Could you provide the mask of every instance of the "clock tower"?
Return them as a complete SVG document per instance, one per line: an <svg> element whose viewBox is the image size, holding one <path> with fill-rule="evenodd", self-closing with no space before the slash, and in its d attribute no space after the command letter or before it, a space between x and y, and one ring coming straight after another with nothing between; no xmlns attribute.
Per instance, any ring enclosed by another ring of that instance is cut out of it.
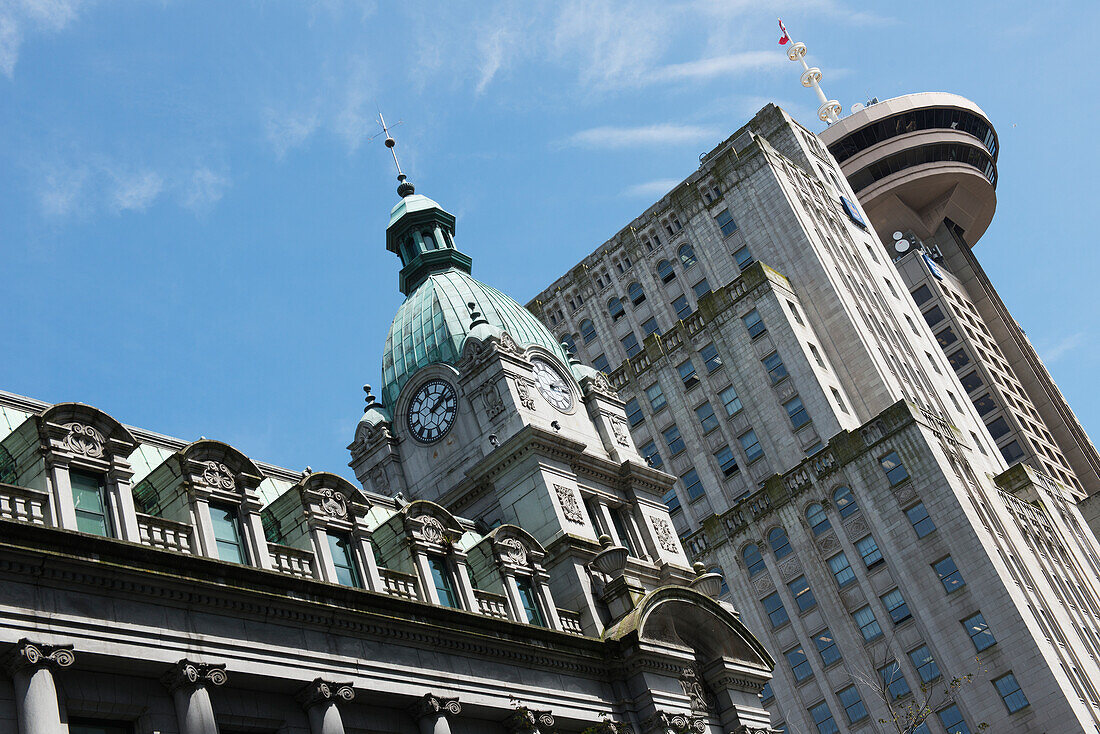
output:
<svg viewBox="0 0 1100 734"><path fill-rule="evenodd" d="M662 500L675 478L649 467L639 454L628 431L624 406L602 374L577 362L531 313L500 291L471 277L472 259L455 246L455 217L403 180L386 232L387 249L402 259L398 285L406 298L392 322L384 349L381 387L376 398L368 388L367 405L350 446L351 466L366 489L408 500L428 500L487 529L504 524L519 525L546 547L554 599L562 606L580 612L587 631L598 635L633 608L645 594L665 584L687 585L695 579Z"/></svg>

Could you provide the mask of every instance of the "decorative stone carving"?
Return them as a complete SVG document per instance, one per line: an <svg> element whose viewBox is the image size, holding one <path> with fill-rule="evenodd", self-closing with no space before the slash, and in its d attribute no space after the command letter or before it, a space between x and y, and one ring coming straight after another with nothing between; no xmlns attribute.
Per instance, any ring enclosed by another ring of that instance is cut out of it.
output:
<svg viewBox="0 0 1100 734"><path fill-rule="evenodd" d="M658 543L663 550L675 553L678 549L677 543L667 520L661 517L652 517L651 522L655 532Z"/></svg>
<svg viewBox="0 0 1100 734"><path fill-rule="evenodd" d="M551 730L555 726L555 721L550 711L534 710L521 706L515 709L502 723L509 734L528 734L542 730Z"/></svg>
<svg viewBox="0 0 1100 734"><path fill-rule="evenodd" d="M502 332L499 340L500 348L504 351L516 354L522 354L522 350L507 332Z"/></svg>
<svg viewBox="0 0 1100 734"><path fill-rule="evenodd" d="M13 649L8 652L3 661L3 666L11 673L24 668L45 666L54 669L64 668L73 665L75 661L74 646L70 644L66 645L53 645L32 642L25 637L18 641Z"/></svg>
<svg viewBox="0 0 1100 734"><path fill-rule="evenodd" d="M798 559L796 558L790 558L782 563L780 566L780 573L784 580L789 581L801 572L802 568Z"/></svg>
<svg viewBox="0 0 1100 734"><path fill-rule="evenodd" d="M615 438L618 444L622 446L629 446L629 441L625 424L621 419L615 417L611 419L611 424Z"/></svg>
<svg viewBox="0 0 1100 734"><path fill-rule="evenodd" d="M528 557L528 552L526 547L520 540L513 538L504 538L497 544L502 548L501 557L505 560L518 565L523 566L527 565Z"/></svg>
<svg viewBox="0 0 1100 734"><path fill-rule="evenodd" d="M682 714L671 714L663 711L659 711L642 723L642 731L646 734L686 734L690 732L701 734L706 732L706 726L705 717L690 716Z"/></svg>
<svg viewBox="0 0 1100 734"><path fill-rule="evenodd" d="M384 494L388 494L389 484L388 477L383 467L380 465L373 468L370 473L370 479L372 484L377 491Z"/></svg>
<svg viewBox="0 0 1100 734"><path fill-rule="evenodd" d="M457 697L451 698L438 697L431 693L427 693L417 700L410 709L410 714L417 720L429 716L451 715L456 716L461 713L461 705Z"/></svg>
<svg viewBox="0 0 1100 734"><path fill-rule="evenodd" d="M613 398L619 398L615 390L614 390L606 376L602 372L597 372L594 376L586 377L584 381L585 395L594 392L600 393Z"/></svg>
<svg viewBox="0 0 1100 734"><path fill-rule="evenodd" d="M231 472L227 466L221 463L213 461L204 462L204 469L202 475L202 479L205 484L211 488L231 490L235 489L236 485L235 480Z"/></svg>
<svg viewBox="0 0 1100 734"><path fill-rule="evenodd" d="M763 594L772 591L775 587L770 575L765 573L757 576L752 582L755 591L759 594Z"/></svg>
<svg viewBox="0 0 1100 734"><path fill-rule="evenodd" d="M817 545L819 550L824 553L827 553L839 547L839 542L834 532L828 531L817 540Z"/></svg>
<svg viewBox="0 0 1100 734"><path fill-rule="evenodd" d="M907 483L894 490L895 497L899 504L905 505L917 497L917 492L911 483Z"/></svg>
<svg viewBox="0 0 1100 734"><path fill-rule="evenodd" d="M520 401L523 406L529 410L534 410L535 404L531 390L534 384L522 377L517 377L515 381Z"/></svg>
<svg viewBox="0 0 1100 734"><path fill-rule="evenodd" d="M355 439L353 446L360 447L369 447L380 441L393 438L389 423L383 423L373 426L368 423L360 423L357 429Z"/></svg>
<svg viewBox="0 0 1100 734"><path fill-rule="evenodd" d="M353 701L355 694L351 682L343 683L326 681L321 678L317 678L298 693L297 698L304 708L308 708L312 706L330 701Z"/></svg>
<svg viewBox="0 0 1100 734"><path fill-rule="evenodd" d="M328 488L323 488L317 491L322 498L321 505L325 512L332 516L340 518L346 518L348 514L347 498L341 492Z"/></svg>
<svg viewBox="0 0 1100 734"><path fill-rule="evenodd" d="M93 427L77 422L71 422L62 426L69 431L64 440L65 446L74 453L93 458L101 458L104 454L105 439L98 430Z"/></svg>
<svg viewBox="0 0 1100 734"><path fill-rule="evenodd" d="M446 536L445 528L439 520L429 515L420 515L413 519L419 526L419 531L417 534L421 540L430 543L443 543Z"/></svg>
<svg viewBox="0 0 1100 734"><path fill-rule="evenodd" d="M691 703L691 710L705 712L711 709L705 688L698 677L694 668L686 666L683 670L679 680L683 688Z"/></svg>
<svg viewBox="0 0 1100 734"><path fill-rule="evenodd" d="M171 692L181 687L207 685L220 686L227 682L226 664L216 664L198 663L181 658L162 678L162 682Z"/></svg>
<svg viewBox="0 0 1100 734"><path fill-rule="evenodd" d="M499 391L496 381L491 381L486 383L481 389L482 398L487 415L490 420L494 419L501 414L504 409L504 404Z"/></svg>
<svg viewBox="0 0 1100 734"><path fill-rule="evenodd" d="M860 514L848 520L844 525L846 531L850 537L858 539L868 532L868 527L865 518Z"/></svg>
<svg viewBox="0 0 1100 734"><path fill-rule="evenodd" d="M580 524L584 524L584 516L574 490L568 487L555 484L554 487L558 500L566 519L573 523Z"/></svg>
<svg viewBox="0 0 1100 734"><path fill-rule="evenodd" d="M614 721L606 718L586 730L597 734L633 734L633 730L631 726L625 723Z"/></svg>

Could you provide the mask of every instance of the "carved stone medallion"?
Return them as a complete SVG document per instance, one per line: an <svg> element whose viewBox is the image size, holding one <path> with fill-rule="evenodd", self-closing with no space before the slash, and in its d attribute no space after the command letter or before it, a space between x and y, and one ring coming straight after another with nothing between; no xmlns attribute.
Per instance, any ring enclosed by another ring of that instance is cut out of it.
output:
<svg viewBox="0 0 1100 734"><path fill-rule="evenodd" d="M501 547L501 558L517 565L523 566L527 565L528 559L528 552L526 547L520 540L513 538L506 538L499 541L498 545Z"/></svg>
<svg viewBox="0 0 1100 734"><path fill-rule="evenodd" d="M622 446L627 446L629 442L625 424L621 419L616 418L612 418L611 423L615 438L618 444Z"/></svg>
<svg viewBox="0 0 1100 734"><path fill-rule="evenodd" d="M202 479L205 484L212 488L219 488L229 490L235 489L235 480L231 472L226 465L213 461L208 461L204 463L204 469L202 475Z"/></svg>
<svg viewBox="0 0 1100 734"><path fill-rule="evenodd" d="M445 536L445 528L439 520L429 515L420 515L414 519L420 526L419 534L422 540L431 543L442 543Z"/></svg>
<svg viewBox="0 0 1100 734"><path fill-rule="evenodd" d="M575 493L571 488L564 486L555 484L554 487L559 503L567 520L577 524L584 524L584 516Z"/></svg>
<svg viewBox="0 0 1100 734"><path fill-rule="evenodd" d="M103 457L105 440L98 430L93 427L77 422L72 422L62 426L69 431L64 440L65 446L74 453L93 458Z"/></svg>
<svg viewBox="0 0 1100 734"><path fill-rule="evenodd" d="M332 516L340 518L346 518L348 513L348 508L345 496L341 493L330 488L321 488L318 493L322 496L321 505L325 512Z"/></svg>

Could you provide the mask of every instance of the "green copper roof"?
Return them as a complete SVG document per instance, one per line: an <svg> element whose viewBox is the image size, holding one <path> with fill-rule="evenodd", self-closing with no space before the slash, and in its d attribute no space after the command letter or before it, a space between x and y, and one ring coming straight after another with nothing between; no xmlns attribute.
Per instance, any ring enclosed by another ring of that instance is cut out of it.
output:
<svg viewBox="0 0 1100 734"><path fill-rule="evenodd" d="M392 409L401 390L411 375L425 366L435 363L455 363L461 354L463 343L470 330L471 317L466 303L473 302L490 326L504 329L520 346L537 345L544 347L566 364L568 360L562 348L548 330L531 313L500 291L481 283L465 272L454 268L432 274L411 294L399 308L387 336L383 357L381 398L384 405Z"/></svg>
<svg viewBox="0 0 1100 734"><path fill-rule="evenodd" d="M405 215L428 210L437 209L442 210L442 207L436 202L428 197L418 194L412 194L401 199L391 210L390 220L387 229L392 226Z"/></svg>

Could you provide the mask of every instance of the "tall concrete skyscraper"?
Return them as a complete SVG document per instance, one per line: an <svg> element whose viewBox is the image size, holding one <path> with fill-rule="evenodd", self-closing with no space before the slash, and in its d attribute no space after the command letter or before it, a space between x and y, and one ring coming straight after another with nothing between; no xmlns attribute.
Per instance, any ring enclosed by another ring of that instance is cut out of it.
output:
<svg viewBox="0 0 1100 734"><path fill-rule="evenodd" d="M730 601L779 662L763 698L781 732L895 731L878 723L910 710L932 712L916 732L972 732L985 722L994 731L1094 731L1100 721L1100 548L1076 505L1081 490L1045 464L1008 466L1016 458L989 434L987 412L972 400L925 313L918 307L839 164L820 139L772 104L702 158L700 168L528 304L579 358L606 373L624 400L635 443L652 464L681 478L664 499L692 559L724 574Z"/></svg>

